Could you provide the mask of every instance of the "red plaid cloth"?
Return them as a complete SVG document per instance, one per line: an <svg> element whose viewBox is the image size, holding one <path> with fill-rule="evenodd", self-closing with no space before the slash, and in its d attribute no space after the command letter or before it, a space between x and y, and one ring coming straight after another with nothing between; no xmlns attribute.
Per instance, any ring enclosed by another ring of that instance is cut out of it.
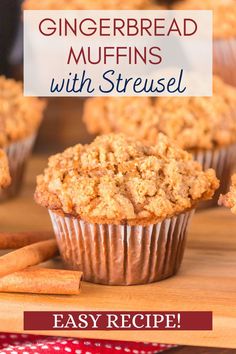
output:
<svg viewBox="0 0 236 354"><path fill-rule="evenodd" d="M0 333L0 354L50 354L54 353L89 354L132 354L150 354L159 353L175 347L172 345L145 343L127 342L99 340L64 338L48 337L19 334L14 334Z"/></svg>

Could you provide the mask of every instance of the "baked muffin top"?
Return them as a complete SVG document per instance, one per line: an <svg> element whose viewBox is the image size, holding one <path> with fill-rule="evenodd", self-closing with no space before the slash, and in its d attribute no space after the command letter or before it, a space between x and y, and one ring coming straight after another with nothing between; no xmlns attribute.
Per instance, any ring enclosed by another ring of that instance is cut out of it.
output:
<svg viewBox="0 0 236 354"><path fill-rule="evenodd" d="M192 159L192 156L178 147L162 134L158 135L156 146L146 146L142 143L121 134L108 134L96 138L94 142L89 145L77 145L66 150L62 153L51 157L43 175L38 176L35 197L36 202L43 206L60 214L67 214L92 223L118 224L123 223L143 225L155 223L193 208L198 201L210 199L219 185L213 169L203 172L201 165Z"/></svg>
<svg viewBox="0 0 236 354"><path fill-rule="evenodd" d="M45 107L45 102L37 98L23 96L23 88L21 83L11 79L7 79L3 76L0 76L0 147L4 147L11 143L27 137L36 131L42 119L43 111Z"/></svg>
<svg viewBox="0 0 236 354"><path fill-rule="evenodd" d="M213 20L214 34L214 38L219 39L234 38L236 35L236 0L180 0L173 5L173 9L180 10L213 10Z"/></svg>
<svg viewBox="0 0 236 354"><path fill-rule="evenodd" d="M176 141L182 147L189 150L196 149L209 149L226 146L236 142L236 89L233 87L223 82L220 78L215 76L213 80L213 97L161 97L154 102L159 116L159 130L164 133Z"/></svg>
<svg viewBox="0 0 236 354"><path fill-rule="evenodd" d="M59 0L61 1L55 0L39 0L41 1L33 0L25 0L23 4L23 9L34 10L40 10L44 9L51 10L67 10L71 9L76 10L91 10L95 9L114 10L144 9L149 8L153 5L156 9L157 7L155 0Z"/></svg>
<svg viewBox="0 0 236 354"><path fill-rule="evenodd" d="M123 133L132 136L149 144L155 144L158 132L162 132L172 139L176 140L180 147L190 150L195 149L208 149L228 145L236 142L236 89L224 83L220 78L215 76L213 81L214 91L213 97L160 97L153 99L145 97L109 97L91 98L86 101L84 109L83 118L90 133L94 134L115 132L116 133Z"/></svg>
<svg viewBox="0 0 236 354"><path fill-rule="evenodd" d="M235 173L232 177L232 184L230 188L230 191L225 195L221 195L219 201L219 205L225 206L226 207L231 208L232 213L236 214L236 175Z"/></svg>
<svg viewBox="0 0 236 354"><path fill-rule="evenodd" d="M7 158L5 153L1 148L0 151L0 190L3 188L7 187L10 183L11 179L10 178L9 170Z"/></svg>

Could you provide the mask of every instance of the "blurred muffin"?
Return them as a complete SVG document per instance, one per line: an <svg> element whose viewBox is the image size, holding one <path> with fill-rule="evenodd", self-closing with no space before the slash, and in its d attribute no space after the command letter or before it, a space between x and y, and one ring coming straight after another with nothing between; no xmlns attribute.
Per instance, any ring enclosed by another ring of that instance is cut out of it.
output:
<svg viewBox="0 0 236 354"><path fill-rule="evenodd" d="M215 73L223 77L225 81L232 85L236 86L236 74L234 69L236 64L236 0L180 0L173 4L173 9L180 10L213 10L213 24L214 46L214 69Z"/></svg>
<svg viewBox="0 0 236 354"><path fill-rule="evenodd" d="M5 190L0 192L0 200L13 196L19 191L23 176L25 165L33 146L38 129L42 119L43 111L45 107L45 103L43 101L36 98L24 97L22 83L0 76L0 146L7 154L12 182L10 187Z"/></svg>
<svg viewBox="0 0 236 354"><path fill-rule="evenodd" d="M53 10L57 10L61 9L66 10L70 9L77 10L94 10L98 9L111 10L126 10L133 9L140 10L148 8L153 5L157 9L157 5L155 0L125 0L127 1L121 0L60 0L62 1L54 0L42 0L38 1L32 0L25 0L23 4L23 9L28 10L30 9L35 10L40 10L44 9Z"/></svg>
<svg viewBox="0 0 236 354"><path fill-rule="evenodd" d="M10 177L9 169L8 164L7 158L3 150L0 149L0 191L4 188L8 186L9 185L11 180Z"/></svg>
<svg viewBox="0 0 236 354"><path fill-rule="evenodd" d="M180 0L173 4L173 9L180 10L213 10L213 23L214 27L213 30L215 39L227 39L236 37L236 1L234 0Z"/></svg>
<svg viewBox="0 0 236 354"><path fill-rule="evenodd" d="M213 97L160 97L155 100L156 113L159 118L159 130L164 133L176 141L183 148L190 151L195 151L201 149L205 150L222 148L230 145L236 143L236 89L230 85L226 84L218 77L214 76L213 81Z"/></svg>
<svg viewBox="0 0 236 354"><path fill-rule="evenodd" d="M214 207L218 205L219 195L227 192L230 182L230 178L236 166L236 89L230 85L226 84L218 77L214 77L213 84L213 97L197 97L193 98L189 97L161 98L156 100L156 104L157 114L160 118L159 127L160 131L164 133L174 140L183 148L191 152L196 160L201 163L204 169L213 168L216 172L217 177L220 181L220 187L212 200L201 204L201 208Z"/></svg>
<svg viewBox="0 0 236 354"><path fill-rule="evenodd" d="M213 84L213 97L159 97L153 99L149 97L105 97L91 98L86 101L84 107L83 118L88 130L92 134L101 134L113 132L127 134L144 141L149 144L155 144L158 132L162 132L171 138L178 142L179 146L187 150L206 149L206 150L224 147L236 143L236 89L230 85L226 84L218 77L214 75Z"/></svg>
<svg viewBox="0 0 236 354"><path fill-rule="evenodd" d="M129 136L132 136L147 143L155 145L159 130L158 123L159 125L159 117L156 111L151 98L147 97L98 97L87 99L84 106L83 115L83 119L90 134L124 133Z"/></svg>
<svg viewBox="0 0 236 354"><path fill-rule="evenodd" d="M225 195L221 195L219 201L219 205L224 206L231 209L232 213L235 214L236 214L236 175L235 173L232 177L232 183L230 187L230 191Z"/></svg>
<svg viewBox="0 0 236 354"><path fill-rule="evenodd" d="M213 97L161 97L153 99L145 97L138 97L116 98L112 97L94 98L88 99L85 104L83 118L89 132L93 134L100 134L113 132L118 133L123 133L143 141L148 144L156 144L158 132L162 132L178 143L180 147L192 153L196 159L202 164L204 169L213 168L216 170L217 177L222 181L220 193L225 193L228 187L230 176L235 165L236 153L236 114L235 110L236 104L236 89L231 86L224 83L220 78L215 76L213 81L214 83L214 92ZM217 205L217 198L210 203Z"/></svg>
<svg viewBox="0 0 236 354"><path fill-rule="evenodd" d="M176 273L179 268L183 255L186 226L192 211L199 201L211 198L218 187L218 181L213 170L203 171L201 165L192 159L192 156L178 147L162 134L156 136L156 146L148 146L124 135L109 134L98 137L89 145L77 145L49 158L48 168L38 177L35 195L36 202L49 210L54 229L62 256L66 262L74 268L83 271L85 280L97 283L116 285L125 285L149 283L163 279Z"/></svg>

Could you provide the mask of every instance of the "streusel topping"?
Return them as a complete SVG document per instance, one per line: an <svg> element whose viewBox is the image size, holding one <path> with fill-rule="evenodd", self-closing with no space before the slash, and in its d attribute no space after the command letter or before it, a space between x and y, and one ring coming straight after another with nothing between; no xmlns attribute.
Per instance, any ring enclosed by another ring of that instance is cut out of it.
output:
<svg viewBox="0 0 236 354"><path fill-rule="evenodd" d="M178 147L162 134L158 135L156 146L146 146L139 142L122 134L110 134L97 137L94 142L89 145L77 145L49 158L48 168L37 179L37 188L35 194L36 201L41 205L57 212L74 216L90 222L99 223L124 223L144 225L157 222L194 207L198 201L210 199L218 187L218 181L213 170L202 171L201 165L192 159L192 156Z"/></svg>
<svg viewBox="0 0 236 354"><path fill-rule="evenodd" d="M25 0L23 4L24 9L34 10L38 9L39 10L45 9L52 10L58 10L60 9L67 10L71 9L76 10L91 10L95 9L100 10L98 9L111 10L124 10L135 9L139 10L152 6L156 7L156 2L153 0L59 0L61 1L55 0L39 0L41 1L33 0Z"/></svg>
<svg viewBox="0 0 236 354"><path fill-rule="evenodd" d="M133 136L139 140L148 142L149 140L151 145L156 142L157 135L159 131L158 125L159 119L151 98L147 97L99 97L88 99L86 102L84 108L83 118L90 133L94 134L99 133L105 134L110 133L123 133L129 136Z"/></svg>
<svg viewBox="0 0 236 354"><path fill-rule="evenodd" d="M220 78L215 76L214 79L214 92L213 97L161 97L153 99L145 97L114 98L114 97L93 98L86 100L84 111L83 118L91 134L116 132L114 133L123 133L132 136L149 144L155 144L158 132L162 132L178 143L180 147L190 150L195 149L210 149L214 147L223 146L236 142L236 89L224 83Z"/></svg>
<svg viewBox="0 0 236 354"><path fill-rule="evenodd" d="M225 195L221 195L219 201L219 205L222 205L226 207L231 208L232 213L236 214L236 175L235 173L232 177L232 184L230 188L230 191Z"/></svg>
<svg viewBox="0 0 236 354"><path fill-rule="evenodd" d="M159 130L176 141L182 147L189 150L194 149L209 149L229 145L236 142L236 89L233 87L224 83L220 78L215 76L213 82L213 97L162 97L157 99L155 103L159 118Z"/></svg>
<svg viewBox="0 0 236 354"><path fill-rule="evenodd" d="M36 98L23 96L23 90L22 83L0 76L0 147L4 147L12 142L19 140L28 136L36 131L42 119L43 111L45 107L45 102Z"/></svg>
<svg viewBox="0 0 236 354"><path fill-rule="evenodd" d="M173 9L180 10L213 10L213 15L214 37L217 39L234 38L236 35L236 0L180 0L175 4L173 4Z"/></svg>
<svg viewBox="0 0 236 354"><path fill-rule="evenodd" d="M1 149L0 150L0 189L3 188L7 187L10 183L10 182L11 181L9 172L8 161L5 152Z"/></svg>

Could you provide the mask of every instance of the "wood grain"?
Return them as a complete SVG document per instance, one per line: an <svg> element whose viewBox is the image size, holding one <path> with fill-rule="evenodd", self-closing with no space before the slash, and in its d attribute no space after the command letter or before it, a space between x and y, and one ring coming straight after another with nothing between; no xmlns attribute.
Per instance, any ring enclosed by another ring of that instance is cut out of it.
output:
<svg viewBox="0 0 236 354"><path fill-rule="evenodd" d="M163 282L144 286L122 287L112 287L95 285L87 283L83 283L83 290L79 297L51 296L15 294L0 294L0 330L22 332L23 325L22 314L24 310L54 310L58 311L111 310L142 310L156 311L161 310L176 311L186 310L191 311L203 310L214 311L214 330L205 332L201 331L181 332L153 331L79 332L69 332L69 335L79 337L116 339L127 340L139 340L187 345L236 348L236 225L236 218L226 209L217 209L198 213L194 216L189 235L188 242L183 264L178 275ZM30 164L27 179L27 184L20 198L0 205L0 219L1 231L50 231L51 227L47 211L33 203L33 193L35 182L35 175L41 172L46 163L45 158L33 158ZM62 265L54 262L49 265L53 267ZM68 336L68 332L60 332L60 335ZM45 332L51 334L56 332Z"/></svg>

